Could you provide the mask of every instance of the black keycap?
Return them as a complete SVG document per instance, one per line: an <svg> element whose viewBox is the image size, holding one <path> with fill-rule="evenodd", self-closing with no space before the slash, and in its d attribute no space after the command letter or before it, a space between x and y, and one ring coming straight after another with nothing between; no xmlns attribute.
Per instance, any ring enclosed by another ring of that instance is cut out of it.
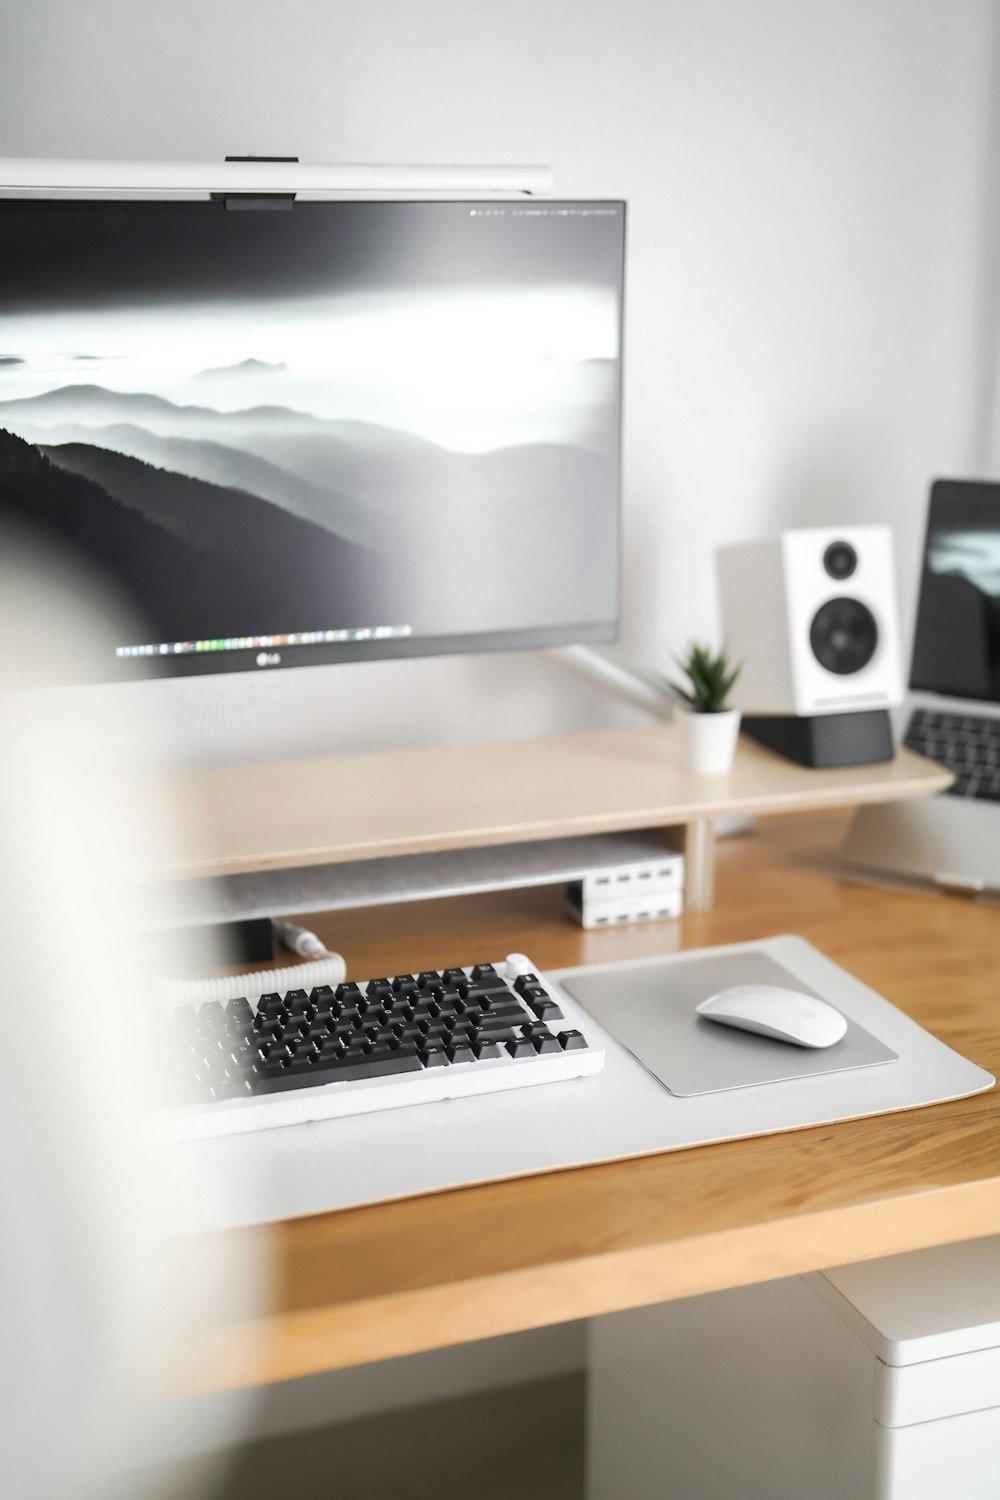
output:
<svg viewBox="0 0 1000 1500"><path fill-rule="evenodd" d="M284 1004L282 996L276 992L265 992L259 998L257 1008L258 1012L272 1013L283 1008Z"/></svg>
<svg viewBox="0 0 1000 1500"><path fill-rule="evenodd" d="M278 1079L284 1075L286 1060L268 1060L257 1065L253 1071L255 1092L261 1092L260 1084L266 1081Z"/></svg>
<svg viewBox="0 0 1000 1500"><path fill-rule="evenodd" d="M518 1000L508 993L495 998L486 998L481 1003L481 1012L485 1015L524 1018L527 1014L524 1005Z"/></svg>
<svg viewBox="0 0 1000 1500"><path fill-rule="evenodd" d="M291 1068L282 1070L275 1074L258 1078L254 1082L254 1095L283 1091L294 1087L312 1086L421 1071L423 1065L415 1052L400 1051L377 1057L373 1056L359 1059L346 1058L342 1061L318 1061L298 1072Z"/></svg>
<svg viewBox="0 0 1000 1500"><path fill-rule="evenodd" d="M301 1080L308 1077L313 1069L313 1058L310 1056L292 1057L290 1062L286 1064L284 1071L290 1078Z"/></svg>
<svg viewBox="0 0 1000 1500"><path fill-rule="evenodd" d="M539 983L531 983L516 987L522 998L525 1002L529 1003L534 999L541 999L548 998L548 993L544 987Z"/></svg>
<svg viewBox="0 0 1000 1500"><path fill-rule="evenodd" d="M304 1017L293 1016L284 1022L278 1034L286 1039L294 1039L307 1033L309 1029L309 1023Z"/></svg>
<svg viewBox="0 0 1000 1500"><path fill-rule="evenodd" d="M584 1036L579 1030L571 1030L558 1033L558 1041L561 1047L566 1051L586 1049L587 1044Z"/></svg>
<svg viewBox="0 0 1000 1500"><path fill-rule="evenodd" d="M535 1049L530 1039L526 1037L506 1041L506 1049L512 1057L519 1058L535 1055Z"/></svg>
<svg viewBox="0 0 1000 1500"><path fill-rule="evenodd" d="M496 968L491 964L476 964L472 970L472 979L479 980L486 978L492 978L496 977Z"/></svg>
<svg viewBox="0 0 1000 1500"><path fill-rule="evenodd" d="M313 1003L318 1005L327 1002L332 1002L335 997L333 988L328 984L313 986L309 993L309 997Z"/></svg>
<svg viewBox="0 0 1000 1500"><path fill-rule="evenodd" d="M439 1043L429 1043L419 1054L420 1059L425 1067L429 1068L449 1065L449 1059L444 1046Z"/></svg>
<svg viewBox="0 0 1000 1500"><path fill-rule="evenodd" d="M536 1051L540 1054L558 1053L562 1050L561 1045L557 1037L551 1034L543 1036L538 1036L532 1039Z"/></svg>
<svg viewBox="0 0 1000 1500"><path fill-rule="evenodd" d="M494 1059L500 1056L500 1044L495 1040L490 1039L471 1042L472 1049L476 1057L480 1060Z"/></svg>
<svg viewBox="0 0 1000 1500"><path fill-rule="evenodd" d="M335 990L335 994L338 1001L354 1004L356 1004L361 997L361 993L359 985L356 982L340 983Z"/></svg>
<svg viewBox="0 0 1000 1500"><path fill-rule="evenodd" d="M452 1044L447 1047L448 1056L452 1064L476 1061L476 1056L469 1042L461 1041Z"/></svg>
<svg viewBox="0 0 1000 1500"><path fill-rule="evenodd" d="M519 975L514 981L514 989L523 994L526 988L533 986L539 986L540 982L537 975L533 973Z"/></svg>
<svg viewBox="0 0 1000 1500"><path fill-rule="evenodd" d="M548 1021L563 1019L563 1013L558 1005L550 999L534 1000L529 1002L530 1008L540 1020Z"/></svg>
<svg viewBox="0 0 1000 1500"><path fill-rule="evenodd" d="M517 1034L514 1027L502 1021L493 1021L485 1020L478 1029L480 1036L485 1039L489 1038L503 1042L512 1038Z"/></svg>
<svg viewBox="0 0 1000 1500"><path fill-rule="evenodd" d="M417 977L417 982L420 989L427 989L436 984L442 983L442 974L438 971L421 971Z"/></svg>
<svg viewBox="0 0 1000 1500"><path fill-rule="evenodd" d="M442 982L446 985L463 983L467 980L467 976L462 968L453 968L442 970Z"/></svg>
<svg viewBox="0 0 1000 1500"><path fill-rule="evenodd" d="M221 1003L217 1001L211 1001L200 1005L198 1012L198 1020L202 1030L225 1028L226 1023L226 1013Z"/></svg>
<svg viewBox="0 0 1000 1500"><path fill-rule="evenodd" d="M392 981L392 988L395 993L402 994L418 991L418 981L411 975L403 975L395 977Z"/></svg>
<svg viewBox="0 0 1000 1500"><path fill-rule="evenodd" d="M229 1001L225 1007L228 1018L232 1021L251 1023L253 1016L253 1011L246 997L237 997Z"/></svg>

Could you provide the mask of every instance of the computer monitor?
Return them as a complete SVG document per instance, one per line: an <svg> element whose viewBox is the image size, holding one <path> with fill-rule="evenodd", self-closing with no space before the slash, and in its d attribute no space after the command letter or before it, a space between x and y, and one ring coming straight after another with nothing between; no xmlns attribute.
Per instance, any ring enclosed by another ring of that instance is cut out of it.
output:
<svg viewBox="0 0 1000 1500"><path fill-rule="evenodd" d="M236 213L225 201L16 200L0 201L0 516L43 533L97 566L146 622L138 639L123 640L97 673L102 680L276 667L614 639L618 618L622 311L625 210L619 201L309 201Z"/></svg>

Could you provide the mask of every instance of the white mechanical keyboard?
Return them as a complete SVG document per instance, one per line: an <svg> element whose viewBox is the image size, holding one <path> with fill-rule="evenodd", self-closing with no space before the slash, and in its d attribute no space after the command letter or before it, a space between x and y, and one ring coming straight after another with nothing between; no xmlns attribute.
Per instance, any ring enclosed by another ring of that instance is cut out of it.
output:
<svg viewBox="0 0 1000 1500"><path fill-rule="evenodd" d="M512 954L505 961L301 989L174 1007L167 1015L159 1047L171 1087L170 1133L187 1137L210 1137L566 1080L598 1072L604 1066L604 1050L589 1041L589 1019L561 994L556 996L524 955Z"/></svg>

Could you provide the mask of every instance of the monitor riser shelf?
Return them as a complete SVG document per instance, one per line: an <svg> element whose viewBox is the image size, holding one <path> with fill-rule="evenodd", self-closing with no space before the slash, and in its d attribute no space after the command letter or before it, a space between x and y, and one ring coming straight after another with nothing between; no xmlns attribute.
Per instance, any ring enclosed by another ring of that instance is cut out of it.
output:
<svg viewBox="0 0 1000 1500"><path fill-rule="evenodd" d="M685 906L704 910L712 904L715 820L912 798L945 790L950 778L938 767L904 749L889 763L827 771L798 767L758 745L741 740L732 771L725 777L694 776L677 765L673 728L669 727L598 731L532 740L387 751L317 759L164 773L142 780L164 804L192 810L195 816L179 819L170 852L136 873L155 885L170 882L177 925L245 921L259 916L320 911L572 880L597 867L679 847L686 855Z"/></svg>

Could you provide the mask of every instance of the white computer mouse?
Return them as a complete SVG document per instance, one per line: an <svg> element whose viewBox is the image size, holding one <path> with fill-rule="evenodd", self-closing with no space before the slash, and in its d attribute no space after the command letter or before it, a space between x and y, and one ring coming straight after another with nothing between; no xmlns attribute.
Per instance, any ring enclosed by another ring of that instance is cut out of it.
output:
<svg viewBox="0 0 1000 1500"><path fill-rule="evenodd" d="M775 985L745 984L730 987L700 1002L696 1008L699 1014L712 1021L804 1047L825 1048L837 1043L847 1032L847 1020L833 1006L813 996Z"/></svg>

